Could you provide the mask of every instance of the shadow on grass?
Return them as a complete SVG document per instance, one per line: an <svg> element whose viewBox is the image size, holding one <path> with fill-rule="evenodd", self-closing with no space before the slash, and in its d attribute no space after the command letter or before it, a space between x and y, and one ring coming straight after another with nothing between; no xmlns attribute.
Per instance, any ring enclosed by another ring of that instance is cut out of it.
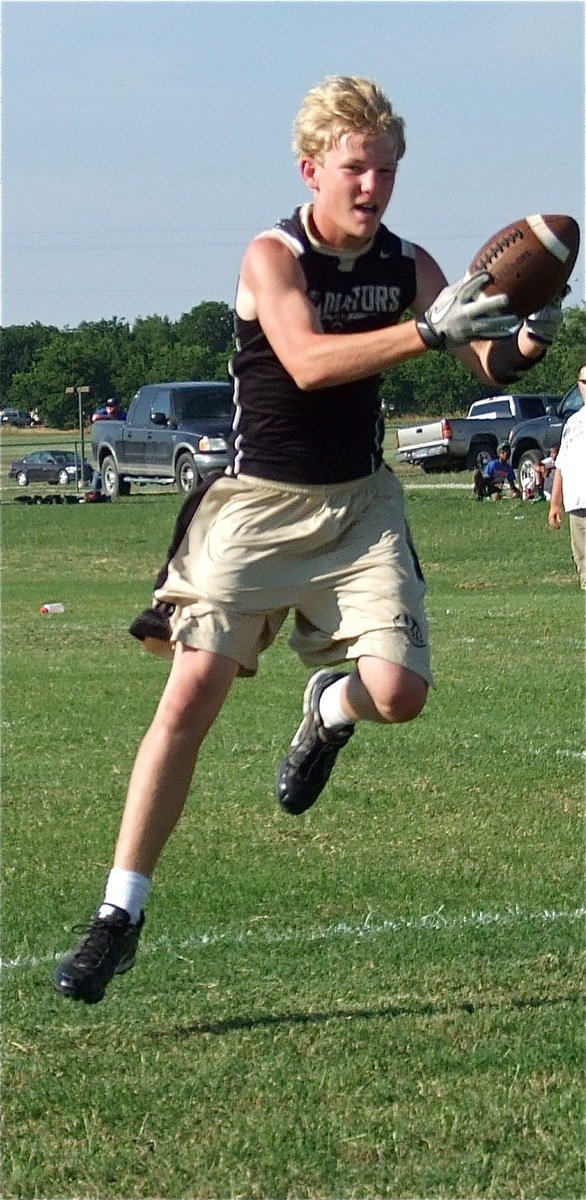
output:
<svg viewBox="0 0 586 1200"><path fill-rule="evenodd" d="M156 1038L167 1035L189 1037L205 1034L223 1035L240 1030L286 1025L318 1025L340 1020L376 1020L390 1018L448 1016L458 1012L472 1015L494 1011L536 1009L568 1003L577 1003L582 1001L581 993L577 991L554 997L518 997L505 1001L465 1001L442 1004L426 1003L407 1005L384 1005L376 1008L334 1009L328 1012L289 1012L227 1018L223 1020L197 1022L177 1026L165 1033L156 1032L151 1035Z"/></svg>

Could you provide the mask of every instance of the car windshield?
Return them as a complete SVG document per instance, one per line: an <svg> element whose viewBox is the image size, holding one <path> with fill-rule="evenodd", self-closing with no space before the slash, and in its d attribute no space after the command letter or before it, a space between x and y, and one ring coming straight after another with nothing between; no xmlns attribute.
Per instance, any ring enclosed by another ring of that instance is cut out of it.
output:
<svg viewBox="0 0 586 1200"><path fill-rule="evenodd" d="M75 464L75 456L73 452L69 451L64 451L56 450L51 452L54 460L58 463L65 466Z"/></svg>
<svg viewBox="0 0 586 1200"><path fill-rule="evenodd" d="M582 398L577 383L565 397L559 413L565 418L576 413L582 406Z"/></svg>
<svg viewBox="0 0 586 1200"><path fill-rule="evenodd" d="M203 418L210 418L231 420L232 414L232 390L230 386L222 387L173 389L173 402L176 416L179 421L199 420Z"/></svg>

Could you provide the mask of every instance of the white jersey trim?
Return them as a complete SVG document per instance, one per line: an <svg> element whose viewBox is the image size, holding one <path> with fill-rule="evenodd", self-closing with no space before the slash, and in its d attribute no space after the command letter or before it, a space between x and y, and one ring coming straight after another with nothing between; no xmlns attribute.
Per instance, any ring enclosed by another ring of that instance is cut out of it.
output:
<svg viewBox="0 0 586 1200"><path fill-rule="evenodd" d="M253 239L255 241L261 239L268 238L280 241L288 247L297 258L301 257L304 251L304 247L300 240L282 229L274 228L262 232Z"/></svg>

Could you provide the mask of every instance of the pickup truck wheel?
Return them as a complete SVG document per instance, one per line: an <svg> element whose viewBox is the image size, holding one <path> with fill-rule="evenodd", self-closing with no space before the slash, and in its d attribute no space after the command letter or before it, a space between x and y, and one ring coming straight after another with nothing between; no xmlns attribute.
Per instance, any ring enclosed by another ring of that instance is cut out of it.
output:
<svg viewBox="0 0 586 1200"><path fill-rule="evenodd" d="M106 455L103 460L100 468L102 483L102 492L113 500L117 498L120 494L124 494L122 490L123 483L120 479L117 465L114 459L111 455Z"/></svg>
<svg viewBox="0 0 586 1200"><path fill-rule="evenodd" d="M450 469L448 464L434 462L432 461L424 461L420 464L425 474L436 474L444 472Z"/></svg>
<svg viewBox="0 0 586 1200"><path fill-rule="evenodd" d="M538 449L528 449L523 452L518 463L518 471L519 485L522 491L525 488L534 489L536 484L535 467L541 460L542 456Z"/></svg>
<svg viewBox="0 0 586 1200"><path fill-rule="evenodd" d="M193 458L189 453L186 452L179 455L175 468L175 482L177 490L181 493L185 494L189 494L199 482L199 476Z"/></svg>
<svg viewBox="0 0 586 1200"><path fill-rule="evenodd" d="M480 469L482 472L495 455L495 450L491 444L487 442L477 442L470 449L467 460L467 466L469 470Z"/></svg>

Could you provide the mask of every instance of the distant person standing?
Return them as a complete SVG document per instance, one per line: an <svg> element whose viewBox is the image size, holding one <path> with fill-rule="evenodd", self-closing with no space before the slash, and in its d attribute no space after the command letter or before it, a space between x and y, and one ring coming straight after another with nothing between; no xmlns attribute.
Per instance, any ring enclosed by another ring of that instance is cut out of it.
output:
<svg viewBox="0 0 586 1200"><path fill-rule="evenodd" d="M579 371L578 383L582 399L582 408L569 418L563 430L560 448L555 463L555 471L548 520L551 529L561 529L564 511L568 514L572 554L582 589L586 589L586 364Z"/></svg>
<svg viewBox="0 0 586 1200"><path fill-rule="evenodd" d="M114 420L125 421L128 413L120 406L119 402L114 396L107 400L105 405L94 412L92 416L92 424L99 421L106 420ZM91 488L86 498L96 499L101 496L102 488L101 472L96 468L92 477Z"/></svg>
<svg viewBox="0 0 586 1200"><path fill-rule="evenodd" d="M120 406L119 402L116 398L112 397L106 401L106 405L97 410L92 416L92 423L103 420L115 420L126 421L127 412Z"/></svg>

